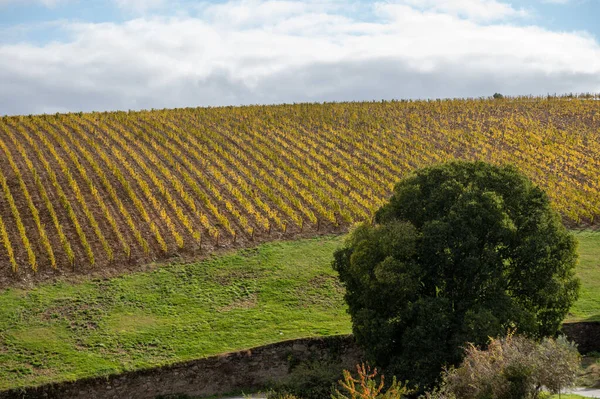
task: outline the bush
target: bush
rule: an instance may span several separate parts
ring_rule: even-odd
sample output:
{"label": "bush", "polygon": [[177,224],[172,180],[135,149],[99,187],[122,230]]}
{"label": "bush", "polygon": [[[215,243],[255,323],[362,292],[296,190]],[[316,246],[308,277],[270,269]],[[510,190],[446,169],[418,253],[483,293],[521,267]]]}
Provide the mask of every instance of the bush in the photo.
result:
{"label": "bush", "polygon": [[[384,391],[385,383],[385,379],[383,375],[378,379],[377,377],[378,373],[377,369],[372,370],[369,366],[362,364],[356,366],[358,374],[358,378],[354,378],[349,371],[343,370],[343,380],[337,381],[343,392],[338,389],[333,390],[330,395],[315,396],[315,399],[324,399],[328,398],[335,399],[402,399],[413,392],[402,384],[393,379],[391,384]],[[283,390],[273,390],[267,393],[267,399],[308,399],[301,393],[293,393]]]}
{"label": "bush", "polygon": [[344,380],[338,383],[345,392],[343,393],[338,390],[330,397],[333,399],[402,399],[413,392],[401,383],[398,383],[394,377],[390,386],[384,392],[385,383],[383,374],[379,380],[377,380],[378,371],[375,368],[372,372],[370,367],[363,364],[357,366],[358,378],[353,378],[349,371],[344,370]]}
{"label": "bush", "polygon": [[455,397],[463,399],[539,399],[543,387],[554,393],[558,393],[563,389],[571,386],[575,382],[580,365],[580,357],[574,345],[567,342],[564,338],[543,340],[541,344],[523,337],[510,335],[502,339],[492,339],[487,350],[481,350],[470,343],[465,352],[465,357],[460,367],[444,372],[442,388],[434,394],[427,395],[428,398],[448,398]]}
{"label": "bush", "polygon": [[344,247],[335,253],[333,265],[346,289],[345,298],[352,318],[353,332],[358,343],[364,347],[371,361],[393,374],[425,388],[432,387],[444,366],[458,365],[463,357],[463,347],[468,341],[480,346],[486,344],[489,337],[506,335],[509,330],[517,328],[520,333],[536,338],[554,335],[577,296],[579,284],[573,273],[577,258],[575,238],[564,228],[557,213],[552,209],[545,193],[512,167],[499,167],[479,162],[453,162],[419,170],[396,185],[391,201],[376,212],[374,225],[362,224],[350,234]]}
{"label": "bush", "polygon": [[307,362],[296,365],[291,372],[288,380],[282,383],[275,383],[270,385],[271,391],[267,394],[268,399],[282,399],[294,397],[305,399],[317,399],[330,398],[334,391],[335,384],[339,379],[343,372],[343,368],[333,363],[318,361]]}

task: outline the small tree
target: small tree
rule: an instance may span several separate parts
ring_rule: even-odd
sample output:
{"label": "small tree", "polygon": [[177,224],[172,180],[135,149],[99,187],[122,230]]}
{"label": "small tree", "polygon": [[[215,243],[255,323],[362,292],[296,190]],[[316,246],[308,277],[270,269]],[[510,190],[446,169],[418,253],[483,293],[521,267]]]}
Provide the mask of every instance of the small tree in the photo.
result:
{"label": "small tree", "polygon": [[424,388],[430,388],[439,376],[443,366],[456,365],[462,360],[464,346],[468,341],[480,346],[486,344],[489,336],[502,336],[515,327],[521,333],[536,338],[554,335],[567,312],[577,297],[579,283],[574,274],[576,259],[576,240],[564,228],[558,215],[552,208],[545,193],[512,167],[497,167],[481,162],[452,162],[419,170],[396,185],[391,201],[376,212],[374,225],[362,224],[350,234],[344,247],[335,253],[333,265],[344,285],[355,336],[373,362],[391,372]]}

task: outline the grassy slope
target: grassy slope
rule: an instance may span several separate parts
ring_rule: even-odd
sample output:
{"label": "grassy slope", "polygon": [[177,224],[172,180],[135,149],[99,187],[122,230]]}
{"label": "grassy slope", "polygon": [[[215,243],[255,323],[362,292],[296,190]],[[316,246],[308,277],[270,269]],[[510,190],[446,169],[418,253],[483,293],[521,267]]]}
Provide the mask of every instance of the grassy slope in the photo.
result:
{"label": "grassy slope", "polygon": [[350,333],[350,323],[343,304],[342,293],[330,265],[333,251],[342,240],[338,237],[326,237],[293,242],[273,243],[203,262],[161,268],[149,273],[139,273],[103,281],[96,280],[76,285],[65,284],[45,285],[32,290],[11,289],[0,293],[0,389],[109,373],[200,357],[298,337]]}
{"label": "grassy slope", "polygon": [[[350,323],[343,303],[341,290],[330,267],[333,250],[341,244],[343,237],[323,237],[312,239],[268,244],[204,262],[166,267],[147,273],[138,273],[108,280],[94,280],[76,285],[65,283],[47,284],[31,290],[10,289],[0,292],[0,389],[104,374],[201,357],[297,337],[350,333]],[[571,320],[600,320],[600,233],[579,233],[581,260],[579,271],[583,284],[582,297],[572,311]]]}
{"label": "grassy slope", "polygon": [[578,274],[582,282],[582,287],[579,300],[573,308],[567,320],[568,321],[600,321],[600,231],[593,232],[585,231],[576,233],[579,243],[580,262],[578,268]]}

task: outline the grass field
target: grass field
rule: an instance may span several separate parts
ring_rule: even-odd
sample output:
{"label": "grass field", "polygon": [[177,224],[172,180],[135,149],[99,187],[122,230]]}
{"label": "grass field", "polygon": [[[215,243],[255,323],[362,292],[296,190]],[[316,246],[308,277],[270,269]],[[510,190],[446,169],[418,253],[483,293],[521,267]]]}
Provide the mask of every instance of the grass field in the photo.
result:
{"label": "grass field", "polygon": [[[10,388],[112,373],[202,357],[298,337],[350,333],[350,323],[342,297],[343,293],[330,266],[333,251],[342,243],[343,236],[327,236],[318,238],[267,244],[198,263],[162,267],[150,272],[140,272],[111,279],[93,280],[76,284],[66,283],[44,284],[29,290],[11,288],[0,292],[0,389]],[[571,320],[600,320],[600,233],[577,233],[580,243],[581,263],[578,271],[583,281],[583,295],[572,311]]]}
{"label": "grass field", "polygon": [[569,314],[567,321],[600,321],[600,231],[592,232],[586,231],[576,233],[579,243],[579,253],[580,257],[577,271],[582,283],[580,298]]}
{"label": "grass field", "polygon": [[133,112],[107,112],[5,117],[0,118],[0,287],[10,286],[15,282],[64,273],[85,274],[105,269],[122,269],[179,254],[193,255],[227,245],[241,247],[301,233],[332,232],[336,226],[346,227],[354,222],[371,218],[373,210],[388,198],[395,183],[417,168],[454,159],[482,160],[497,164],[513,164],[548,192],[554,205],[572,227],[596,224],[600,215],[600,102],[554,98],[518,98],[501,100],[402,101],[176,109]]}
{"label": "grass field", "polygon": [[138,273],[109,280],[91,281],[75,285],[64,283],[40,286],[31,290],[9,289],[0,293],[0,389],[9,388],[118,372],[247,348],[292,338],[349,333],[350,325],[343,301],[341,289],[330,266],[333,251],[340,243],[340,237],[325,237],[292,242],[273,243],[199,263],[164,267],[149,273]]}

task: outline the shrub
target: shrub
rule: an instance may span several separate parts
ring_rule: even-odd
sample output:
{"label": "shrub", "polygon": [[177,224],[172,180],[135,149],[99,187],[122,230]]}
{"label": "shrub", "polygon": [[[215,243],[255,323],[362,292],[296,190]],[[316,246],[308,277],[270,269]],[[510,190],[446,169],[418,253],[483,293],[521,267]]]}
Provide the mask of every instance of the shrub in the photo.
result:
{"label": "shrub", "polygon": [[575,346],[569,343],[563,337],[557,340],[545,339],[540,344],[524,337],[511,335],[501,339],[492,339],[487,349],[483,351],[470,343],[465,352],[465,357],[460,367],[444,372],[442,388],[433,395],[425,396],[431,398],[448,398],[455,397],[463,399],[539,399],[543,387],[555,394],[575,383],[580,365],[580,358]]}
{"label": "shrub", "polygon": [[[371,370],[370,366],[361,365],[356,365],[358,377],[354,378],[348,370],[343,370],[343,380],[339,380],[338,384],[343,392],[338,389],[334,389],[333,385],[329,385],[326,391],[320,390],[316,391],[312,389],[300,389],[298,384],[287,385],[287,387],[280,386],[267,392],[267,399],[307,399],[311,398],[318,399],[402,399],[413,392],[405,386],[397,382],[394,377],[391,384],[384,391],[385,385],[385,377],[382,375],[377,379],[378,373],[377,369]],[[303,378],[304,382],[309,381],[311,377],[321,379],[316,373],[310,372],[303,372],[302,375],[309,378]],[[320,388],[326,385],[319,384]]]}
{"label": "shrub", "polygon": [[376,368],[371,372],[371,367],[363,365],[357,365],[358,378],[354,378],[349,371],[344,370],[344,379],[338,383],[344,391],[344,394],[337,389],[331,399],[401,399],[412,393],[405,385],[397,382],[395,376],[389,387],[384,391],[385,383],[383,374],[379,380],[377,378],[378,372]]}
{"label": "shrub", "polygon": [[329,398],[334,391],[334,386],[342,374],[343,368],[336,364],[323,361],[315,361],[297,364],[293,369],[288,380],[282,383],[275,383],[270,385],[271,391],[267,394],[268,399],[282,399],[294,397],[305,399],[318,399]]}
{"label": "shrub", "polygon": [[[577,258],[575,239],[563,226],[557,213],[552,209],[545,193],[512,167],[499,167],[480,162],[452,162],[419,170],[397,184],[390,201],[377,211],[374,225],[362,224],[350,234],[344,247],[335,253],[333,265],[346,289],[345,297],[352,320],[353,334],[371,360],[386,371],[425,388],[433,386],[443,367],[459,364],[463,357],[463,347],[468,342],[484,346],[490,337],[505,335],[510,329],[517,328],[520,333],[536,338],[554,335],[577,296],[579,283],[573,273]],[[513,370],[516,378],[524,370]]]}

